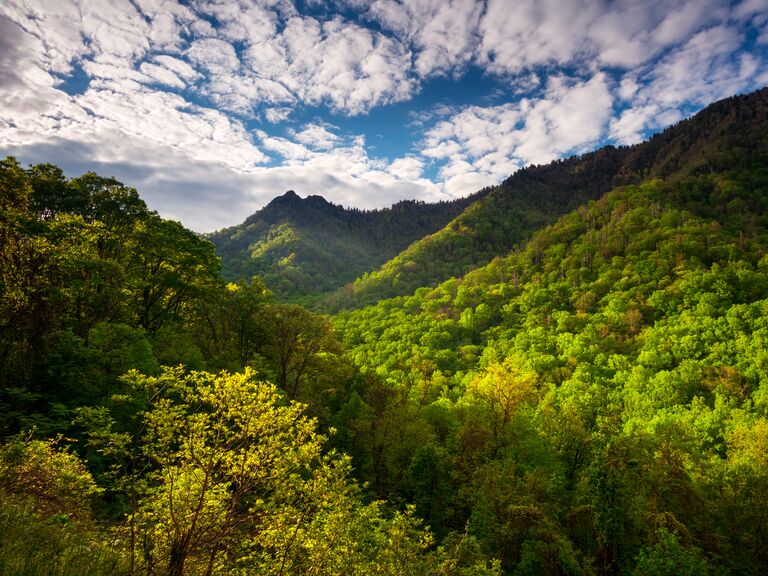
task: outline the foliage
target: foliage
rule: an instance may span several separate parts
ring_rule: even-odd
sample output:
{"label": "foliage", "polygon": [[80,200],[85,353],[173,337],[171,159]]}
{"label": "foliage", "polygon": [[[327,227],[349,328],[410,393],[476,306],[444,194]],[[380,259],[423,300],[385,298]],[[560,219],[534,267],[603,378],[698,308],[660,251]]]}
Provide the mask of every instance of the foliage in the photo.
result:
{"label": "foliage", "polygon": [[664,528],[660,528],[656,533],[657,542],[653,547],[643,548],[638,556],[636,569],[634,573],[638,576],[664,576],[672,574],[684,574],[692,576],[706,576],[708,572],[706,562],[697,549],[687,549],[682,546],[675,534]]}
{"label": "foliage", "polygon": [[33,440],[17,437],[0,447],[0,573],[4,576],[93,575],[124,574],[126,566],[120,554],[114,550],[108,534],[96,529],[91,513],[91,500],[101,493],[85,466],[74,454],[62,449],[53,441]]}
{"label": "foliage", "polygon": [[65,522],[58,518],[41,518],[32,504],[0,493],[0,576],[114,576],[128,574],[126,562],[116,550],[107,535],[75,523]]}
{"label": "foliage", "polygon": [[[210,242],[148,211],[134,190],[94,174],[68,179],[51,164],[22,168],[12,158],[0,162],[0,436],[0,574],[584,574],[764,574],[768,566],[768,132],[764,130],[767,91],[722,102],[644,144],[525,170],[511,180],[537,193],[517,204],[529,212],[482,213],[516,196],[493,191],[437,236],[428,274],[409,263],[393,298],[328,318],[276,300],[259,278],[227,284],[218,277],[218,262]],[[509,252],[508,239],[523,232],[528,241]],[[276,234],[294,242],[290,227],[276,221]],[[575,209],[565,213],[567,186],[573,186]],[[358,213],[351,222],[383,216]]]}
{"label": "foliage", "polygon": [[433,566],[468,565],[478,574],[487,574],[484,560],[478,558],[469,563],[453,551],[427,552],[432,539],[410,512],[387,514],[381,502],[361,504],[355,484],[349,478],[349,458],[323,450],[324,438],[317,433],[315,421],[303,415],[303,405],[285,401],[273,384],[254,381],[251,370],[241,374],[184,373],[181,368],[167,369],[155,378],[132,372],[124,378],[135,396],[148,398],[137,435],[117,432],[118,421],[101,411],[85,408],[83,421],[90,421],[89,444],[123,463],[125,475],[134,473],[139,458],[145,471],[140,482],[122,482],[123,486],[138,486],[126,531],[130,543],[131,571],[168,574],[422,574],[431,572]]}
{"label": "foliage", "polygon": [[476,201],[441,230],[421,238],[376,270],[362,274],[355,282],[325,299],[323,305],[332,310],[370,305],[381,299],[410,294],[420,287],[431,287],[452,277],[458,277],[517,247],[529,239],[532,233],[591,200],[595,200],[615,187],[656,177],[671,178],[720,170],[737,159],[733,154],[765,160],[768,143],[768,92],[764,90],[748,96],[736,97],[715,103],[691,119],[680,123],[638,145],[616,148],[609,146],[594,152],[540,166],[529,166],[521,169],[498,186],[480,192]]}
{"label": "foliage", "polygon": [[41,515],[46,517],[55,516],[62,519],[75,519],[89,516],[91,498],[100,492],[88,471],[79,459],[71,453],[57,449],[55,441],[31,440],[16,437],[0,448],[0,487],[5,493],[31,497]]}
{"label": "foliage", "polygon": [[243,224],[208,234],[223,262],[222,276],[230,280],[243,280],[258,275],[279,299],[308,304],[314,302],[322,295],[342,287],[364,273],[372,270],[397,254],[412,242],[441,228],[484,192],[466,198],[432,204],[413,201],[401,201],[389,208],[369,211],[361,211],[331,204],[318,195],[302,199],[290,190],[247,219]]}
{"label": "foliage", "polygon": [[[435,532],[442,535],[465,526],[508,573],[656,573],[667,565],[689,570],[748,572],[764,567],[765,481],[764,338],[764,319],[768,304],[765,250],[768,239],[768,172],[758,162],[750,168],[620,188],[536,233],[526,247],[464,276],[431,289],[337,316],[337,327],[361,371],[386,382],[385,395],[373,387],[360,398],[349,444],[364,449],[355,455],[358,473],[378,496],[414,501]],[[370,438],[394,427],[401,435],[372,445]],[[438,470],[451,481],[437,482],[430,469]]]}

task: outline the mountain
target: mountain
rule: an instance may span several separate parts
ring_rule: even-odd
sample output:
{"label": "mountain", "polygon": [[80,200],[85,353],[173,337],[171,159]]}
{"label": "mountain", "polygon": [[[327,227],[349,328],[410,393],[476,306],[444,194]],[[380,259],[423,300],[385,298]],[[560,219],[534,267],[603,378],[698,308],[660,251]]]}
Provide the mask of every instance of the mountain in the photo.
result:
{"label": "mountain", "polygon": [[[134,190],[92,173],[70,179],[49,163],[23,169],[13,157],[0,161],[0,530],[0,573],[72,574],[272,574],[276,565],[286,574],[615,575],[759,575],[768,573],[768,151],[765,92],[721,102],[699,117],[643,145],[529,169],[513,176],[540,194],[518,199],[526,214],[541,214],[567,197],[567,178],[591,195],[609,177],[619,184],[598,198],[585,201],[524,238],[518,246],[459,276],[329,318],[276,300],[260,283],[225,283],[211,242],[150,211]],[[390,242],[424,207],[407,205],[371,215],[288,193],[254,216],[251,225],[312,232],[320,242]],[[495,192],[485,192],[461,216],[472,238],[493,237],[482,211]],[[334,255],[347,244],[307,246],[288,236],[292,246]],[[497,222],[521,220],[521,211],[496,214]],[[605,168],[576,171],[588,157]],[[465,264],[472,254],[456,251],[455,261]]]}
{"label": "mountain", "polygon": [[341,409],[337,427],[346,431],[337,441],[352,455],[361,477],[382,498],[407,500],[438,536],[466,527],[490,556],[499,559],[503,574],[759,574],[767,568],[768,470],[768,152],[765,92],[723,102],[644,146],[632,148],[622,163],[631,179],[642,166],[651,166],[642,183],[620,185],[536,231],[524,245],[458,278],[336,315],[336,326],[352,359],[370,380],[382,382]]}
{"label": "mountain", "polygon": [[209,234],[207,238],[214,244],[222,260],[222,276],[228,280],[247,279],[257,274],[279,298],[285,300],[307,299],[336,289],[375,268],[396,255],[414,241],[440,229],[486,192],[481,191],[468,198],[431,204],[415,201],[401,201],[389,208],[369,211],[349,209],[330,203],[320,196],[301,197],[293,191],[288,191],[245,220],[243,224]]}
{"label": "mountain", "polygon": [[451,277],[460,276],[500,255],[505,254],[528,238],[532,233],[589,200],[598,198],[616,186],[640,182],[653,177],[674,178],[711,171],[730,161],[730,155],[764,153],[768,134],[768,88],[748,95],[732,97],[713,104],[694,116],[671,127],[647,141],[630,147],[606,147],[591,153],[541,166],[530,166],[519,171],[486,194],[440,231],[420,239],[376,271],[364,275],[326,300],[326,305],[332,309],[363,306],[391,296],[410,294],[418,287],[432,286]]}
{"label": "mountain", "polygon": [[223,278],[234,280],[259,275],[279,299],[317,303],[328,310],[365,306],[384,298],[412,293],[416,288],[432,286],[451,277],[460,276],[523,243],[532,233],[586,202],[598,198],[616,186],[637,183],[652,177],[673,178],[715,169],[723,162],[722,151],[727,149],[731,155],[759,149],[768,137],[765,124],[768,113],[768,91],[764,90],[745,96],[738,96],[715,103],[694,116],[635,146],[606,147],[594,152],[539,166],[534,165],[521,169],[497,187],[484,189],[466,198],[433,204],[405,200],[383,210],[363,211],[334,205],[319,196],[300,197],[292,190],[279,197],[238,225],[207,235],[221,257]]}

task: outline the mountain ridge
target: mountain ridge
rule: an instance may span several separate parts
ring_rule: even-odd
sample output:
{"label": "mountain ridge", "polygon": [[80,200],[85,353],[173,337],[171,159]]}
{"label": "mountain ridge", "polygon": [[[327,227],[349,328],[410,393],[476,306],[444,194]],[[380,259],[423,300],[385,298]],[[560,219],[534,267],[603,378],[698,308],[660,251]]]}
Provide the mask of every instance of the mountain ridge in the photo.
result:
{"label": "mountain ridge", "polygon": [[385,209],[363,210],[335,205],[319,195],[300,196],[292,189],[270,201],[241,224],[204,235],[215,245],[222,260],[222,275],[229,280],[248,279],[255,275],[260,275],[268,287],[282,299],[307,302],[323,293],[332,291],[393,257],[415,240],[438,230],[486,191],[482,190],[468,197],[435,203],[427,203],[415,200],[402,200]]}
{"label": "mountain ridge", "polygon": [[617,186],[638,183],[653,177],[683,176],[717,168],[718,163],[730,160],[719,157],[723,154],[765,154],[768,142],[768,87],[750,94],[734,96],[715,102],[690,118],[680,121],[645,141],[631,146],[607,146],[592,152],[542,165],[531,165],[520,170],[492,189],[439,232],[417,241],[379,269],[363,276],[327,298],[323,304],[331,310],[361,307],[388,297],[410,294],[417,288],[433,286],[449,278],[459,276],[490,261],[496,256],[506,254],[535,231],[588,200],[596,199]]}
{"label": "mountain ridge", "polygon": [[412,293],[416,288],[433,286],[449,278],[462,275],[517,247],[536,231],[585,202],[598,198],[617,186],[636,183],[655,177],[676,177],[716,169],[723,150],[747,156],[765,148],[768,137],[764,128],[768,115],[768,87],[750,94],[733,96],[717,102],[633,146],[607,146],[588,153],[520,169],[497,186],[488,187],[463,198],[431,204],[406,199],[384,209],[362,210],[333,204],[320,195],[300,196],[292,189],[275,198],[240,224],[205,235],[215,244],[222,261],[222,274],[227,280],[247,279],[258,274],[280,299],[300,302],[330,311],[364,306],[385,298]]}

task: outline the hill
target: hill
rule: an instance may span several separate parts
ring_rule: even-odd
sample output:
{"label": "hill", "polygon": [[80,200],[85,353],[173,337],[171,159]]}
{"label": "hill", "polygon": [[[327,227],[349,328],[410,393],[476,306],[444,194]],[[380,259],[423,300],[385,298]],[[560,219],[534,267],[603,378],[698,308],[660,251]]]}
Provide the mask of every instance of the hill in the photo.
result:
{"label": "hill", "polygon": [[[708,118],[675,139],[627,149],[615,178],[620,184],[533,231],[521,245],[458,277],[331,317],[312,314],[298,305],[277,303],[260,281],[224,283],[212,243],[149,210],[135,190],[92,173],[69,179],[51,164],[22,168],[12,157],[0,162],[0,526],[0,573],[61,574],[275,574],[349,574],[542,575],[765,574],[768,570],[768,152],[764,92],[719,103]],[[297,230],[312,228],[330,204],[289,194],[264,211]],[[525,199],[528,209],[554,201],[544,194]],[[592,158],[611,166],[614,150]],[[484,208],[481,198],[461,218]],[[345,221],[332,213],[326,223]]]}
{"label": "hill", "polygon": [[248,279],[257,274],[279,298],[285,300],[304,300],[337,289],[365,272],[372,270],[397,254],[414,241],[441,228],[484,192],[455,201],[430,204],[414,201],[402,201],[387,209],[368,211],[349,209],[330,203],[320,196],[299,197],[293,190],[273,200],[266,206],[251,216],[242,224],[207,235],[222,259],[222,276],[228,280]]}
{"label": "hill", "polygon": [[479,554],[468,558],[464,550],[427,547],[432,537],[410,510],[367,500],[352,477],[348,457],[328,449],[327,421],[355,378],[351,365],[345,360],[329,320],[290,304],[276,304],[258,280],[239,284],[222,282],[213,245],[189,230],[150,211],[135,190],[91,172],[69,180],[60,169],[47,163],[23,169],[14,158],[0,162],[0,574],[103,576],[237,574],[438,574],[447,566],[464,566],[468,574],[493,576],[498,573]]}
{"label": "hill", "polygon": [[713,104],[694,116],[671,127],[647,141],[631,147],[606,147],[595,152],[541,166],[530,166],[519,171],[481,198],[440,231],[420,239],[376,271],[366,274],[327,299],[325,304],[332,309],[363,306],[388,297],[409,294],[419,287],[432,286],[451,277],[460,276],[500,255],[505,254],[528,238],[532,233],[589,200],[598,198],[616,186],[639,182],[652,177],[675,179],[719,169],[730,161],[730,155],[763,150],[768,139],[768,88],[749,95],[732,97]]}
{"label": "hill", "polygon": [[379,384],[341,410],[347,436],[340,438],[378,497],[408,500],[437,535],[467,526],[488,553],[499,560],[504,574],[758,574],[766,568],[765,544],[768,411],[768,150],[763,136],[752,145],[739,137],[737,147],[720,146],[703,168],[617,188],[537,231],[526,245],[461,277],[337,316],[337,327],[360,370]]}

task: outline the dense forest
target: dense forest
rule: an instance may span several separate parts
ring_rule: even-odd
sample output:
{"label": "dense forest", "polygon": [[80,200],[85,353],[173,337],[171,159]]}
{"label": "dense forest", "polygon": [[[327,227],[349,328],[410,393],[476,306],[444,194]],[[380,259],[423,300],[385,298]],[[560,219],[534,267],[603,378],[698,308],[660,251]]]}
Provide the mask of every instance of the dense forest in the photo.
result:
{"label": "dense forest", "polygon": [[259,276],[270,291],[282,301],[289,301],[312,305],[324,295],[333,292],[396,256],[411,243],[439,230],[476,200],[487,193],[487,188],[465,198],[429,204],[415,201],[401,201],[387,209],[364,211],[331,204],[319,195],[302,199],[293,191],[288,191],[248,218],[242,224],[206,235],[222,258],[222,276],[231,282]]}
{"label": "dense forest", "polygon": [[[387,288],[356,300],[353,289],[331,303],[347,309],[327,317],[286,301],[302,295],[287,288],[277,297],[258,276],[227,283],[242,261],[221,263],[211,242],[150,211],[134,189],[92,173],[69,179],[54,165],[23,166],[9,157],[0,166],[0,575],[197,575],[250,574],[577,575],[764,574],[768,569],[768,136],[765,126],[768,91],[727,99],[637,147],[608,150],[519,172],[497,189],[485,191],[446,227],[406,248],[409,270],[392,296]],[[288,194],[270,206],[310,203],[329,212],[338,207]],[[453,247],[457,229],[473,241]],[[232,254],[249,250],[246,238]]]}
{"label": "dense forest", "polygon": [[764,90],[746,97],[735,97],[715,103],[692,118],[671,127],[647,141],[630,147],[606,147],[594,152],[539,166],[529,166],[515,173],[498,186],[488,190],[447,226],[434,234],[421,238],[378,269],[369,271],[349,285],[324,299],[324,305],[331,310],[368,305],[385,298],[410,294],[419,287],[434,286],[441,281],[464,274],[521,245],[535,231],[590,200],[597,199],[614,187],[641,182],[653,177],[675,180],[692,173],[720,168],[722,150],[765,150],[768,145],[768,91]]}
{"label": "dense forest", "polygon": [[222,258],[222,276],[229,281],[246,280],[257,274],[279,300],[303,303],[316,310],[333,311],[373,304],[382,299],[411,294],[419,287],[434,287],[442,281],[462,275],[523,244],[532,233],[591,200],[597,199],[616,186],[638,183],[653,177],[672,179],[718,167],[720,150],[765,148],[767,136],[768,96],[763,92],[748,97],[736,97],[716,103],[694,116],[635,146],[605,147],[597,151],[544,165],[524,167],[497,186],[481,190],[468,197],[434,204],[404,201],[383,210],[363,211],[335,206],[317,195],[301,199],[293,190],[277,198],[239,225],[206,235]]}
{"label": "dense forest", "polygon": [[0,163],[1,208],[0,431],[0,574],[359,574],[494,573],[495,568],[466,531],[438,544],[411,507],[394,507],[371,497],[354,477],[350,457],[334,449],[331,420],[357,383],[356,370],[344,356],[329,319],[311,314],[297,305],[277,303],[258,279],[239,284],[222,282],[213,244],[149,211],[134,189],[91,173],[68,180],[56,166],[38,165],[25,170],[10,157]]}

